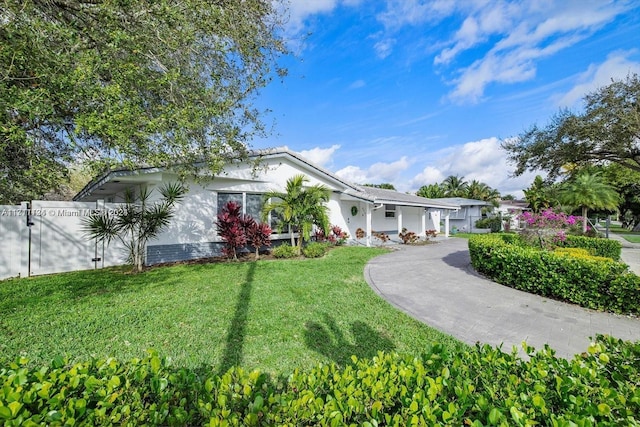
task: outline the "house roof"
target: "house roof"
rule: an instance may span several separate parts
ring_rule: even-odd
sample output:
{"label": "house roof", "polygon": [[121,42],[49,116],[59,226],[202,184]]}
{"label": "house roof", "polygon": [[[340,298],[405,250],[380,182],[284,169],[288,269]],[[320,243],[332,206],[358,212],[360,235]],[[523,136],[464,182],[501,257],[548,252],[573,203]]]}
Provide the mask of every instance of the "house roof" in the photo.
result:
{"label": "house roof", "polygon": [[462,207],[467,206],[491,206],[492,204],[486,201],[474,199],[470,199],[459,197],[455,197],[451,198],[438,198],[433,200],[441,201],[444,203],[454,204]]}
{"label": "house roof", "polygon": [[[253,159],[287,157],[304,167],[314,169],[343,189],[342,194],[348,197],[376,204],[393,204],[403,206],[411,206],[454,210],[459,209],[460,204],[442,199],[429,199],[396,191],[371,187],[367,187],[351,183],[335,175],[329,171],[309,161],[299,154],[284,147],[250,151],[248,157]],[[101,195],[106,195],[118,192],[131,185],[131,181],[125,182],[133,178],[170,170],[166,169],[151,167],[133,170],[123,169],[108,171],[88,183],[72,200],[78,200],[99,199]]]}
{"label": "house roof", "polygon": [[417,206],[455,210],[461,207],[454,203],[450,203],[437,199],[430,199],[410,194],[403,193],[393,190],[358,185],[354,185],[355,189],[355,194],[348,191],[345,193],[353,195],[357,194],[357,197],[373,203],[386,204],[393,204],[403,206]]}

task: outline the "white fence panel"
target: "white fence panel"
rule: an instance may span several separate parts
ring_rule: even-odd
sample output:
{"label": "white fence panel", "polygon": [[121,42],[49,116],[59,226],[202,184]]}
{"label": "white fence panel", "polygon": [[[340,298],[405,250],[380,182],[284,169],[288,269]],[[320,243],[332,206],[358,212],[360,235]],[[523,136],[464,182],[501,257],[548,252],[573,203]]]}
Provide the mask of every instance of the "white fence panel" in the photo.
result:
{"label": "white fence panel", "polygon": [[92,269],[100,266],[92,259],[96,258],[96,242],[85,235],[82,222],[96,207],[96,202],[33,201],[31,208],[31,251],[30,274],[35,275],[68,271]]}
{"label": "white fence panel", "polygon": [[26,210],[18,205],[0,205],[0,280],[11,277],[15,277],[20,275],[23,261],[22,256],[23,243],[28,239],[28,234]]}

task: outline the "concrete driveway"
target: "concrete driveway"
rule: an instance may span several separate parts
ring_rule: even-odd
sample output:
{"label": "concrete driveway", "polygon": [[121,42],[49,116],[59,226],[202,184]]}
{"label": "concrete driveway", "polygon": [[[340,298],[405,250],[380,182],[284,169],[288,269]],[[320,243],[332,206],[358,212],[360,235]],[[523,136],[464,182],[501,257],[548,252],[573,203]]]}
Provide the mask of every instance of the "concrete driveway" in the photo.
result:
{"label": "concrete driveway", "polygon": [[591,340],[597,333],[608,334],[627,340],[640,340],[640,319],[594,311],[516,290],[493,282],[479,275],[471,268],[466,238],[450,238],[431,245],[419,246],[398,245],[398,250],[372,259],[365,268],[365,278],[372,288],[385,299],[418,320],[470,344],[477,342],[503,346],[503,350],[509,352],[513,346],[519,347],[523,340],[536,348],[542,348],[546,342],[555,350],[558,356],[569,358],[586,350]]}

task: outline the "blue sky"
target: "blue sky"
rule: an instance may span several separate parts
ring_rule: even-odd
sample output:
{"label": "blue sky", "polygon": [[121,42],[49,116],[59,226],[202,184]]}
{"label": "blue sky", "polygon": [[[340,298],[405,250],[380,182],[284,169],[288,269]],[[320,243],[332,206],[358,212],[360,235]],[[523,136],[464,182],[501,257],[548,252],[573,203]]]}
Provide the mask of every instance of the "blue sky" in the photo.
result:
{"label": "blue sky", "polygon": [[543,125],[562,107],[581,111],[583,95],[631,72],[640,73],[640,1],[537,0],[510,1],[397,0],[291,0],[286,34],[296,55],[282,60],[290,74],[282,81],[276,79],[260,95],[257,106],[271,110],[268,119],[274,121],[274,133],[269,139],[252,141],[253,148],[286,146],[342,177],[356,183],[392,183],[399,191],[415,191],[422,185],[439,182],[451,174],[479,180],[507,194],[522,196],[522,189],[529,187],[535,173],[513,179],[499,140],[516,136],[535,123]]}

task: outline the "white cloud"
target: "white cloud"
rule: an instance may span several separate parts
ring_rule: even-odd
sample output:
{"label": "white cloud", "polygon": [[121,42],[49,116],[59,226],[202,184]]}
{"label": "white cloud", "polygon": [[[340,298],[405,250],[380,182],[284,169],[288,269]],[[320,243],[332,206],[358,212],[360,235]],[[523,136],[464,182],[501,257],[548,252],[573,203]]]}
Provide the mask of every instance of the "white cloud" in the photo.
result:
{"label": "white cloud", "polygon": [[308,150],[303,150],[299,152],[303,157],[316,164],[324,167],[328,166],[332,163],[332,159],[334,154],[341,146],[336,144],[328,148],[315,147],[315,148]]}
{"label": "white cloud", "polygon": [[587,70],[578,76],[576,85],[569,91],[557,99],[556,104],[561,107],[573,107],[587,94],[599,88],[607,85],[611,83],[611,79],[622,80],[630,73],[640,73],[640,62],[631,61],[627,58],[635,51],[619,52],[621,51],[610,54],[604,62],[600,64],[591,64]]}
{"label": "white cloud", "polygon": [[339,177],[348,181],[359,184],[372,183],[370,184],[392,183],[398,180],[402,172],[409,168],[410,164],[408,157],[404,156],[400,159],[390,163],[380,162],[376,163],[365,169],[351,165],[338,170],[335,174]]}
{"label": "white cloud", "polygon": [[360,79],[355,81],[349,85],[349,89],[358,89],[363,87],[366,86],[366,82],[364,80]]}
{"label": "white cloud", "polygon": [[508,161],[506,152],[501,148],[499,138],[492,137],[449,148],[433,154],[431,164],[427,166],[410,180],[411,185],[414,191],[421,186],[440,182],[449,175],[463,176],[466,181],[477,180],[499,190],[501,194],[512,194],[518,197],[523,197],[522,190],[527,188],[535,178],[536,173],[526,173],[518,177],[510,177],[514,168]]}
{"label": "white cloud", "polygon": [[391,54],[396,41],[394,38],[385,38],[378,41],[374,44],[374,49],[377,56],[381,59],[385,58]]}
{"label": "white cloud", "polygon": [[492,83],[516,83],[534,78],[537,70],[537,61],[550,56],[588,37],[608,23],[631,6],[620,2],[562,2],[531,0],[520,2],[508,2],[501,0],[457,2],[455,8],[443,9],[450,17],[461,16],[465,19],[434,59],[434,64],[443,67],[450,66],[465,51],[483,46],[488,53],[468,64],[457,65],[452,71],[459,76],[449,81],[454,87],[449,95],[450,99],[457,102],[477,102],[483,98],[486,87]]}
{"label": "white cloud", "polygon": [[287,24],[289,31],[294,34],[299,32],[303,29],[305,20],[312,15],[322,13],[330,13],[340,4],[353,7],[358,5],[362,0],[289,0],[288,5],[289,21]]}
{"label": "white cloud", "polygon": [[417,175],[411,181],[412,185],[418,188],[424,185],[436,184],[442,182],[446,177],[441,169],[437,168],[433,166],[427,166]]}

